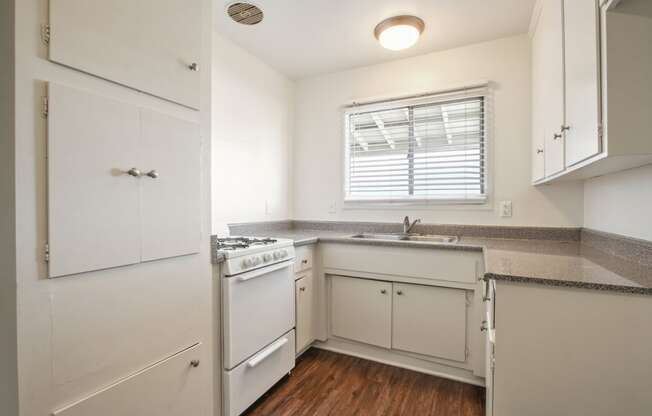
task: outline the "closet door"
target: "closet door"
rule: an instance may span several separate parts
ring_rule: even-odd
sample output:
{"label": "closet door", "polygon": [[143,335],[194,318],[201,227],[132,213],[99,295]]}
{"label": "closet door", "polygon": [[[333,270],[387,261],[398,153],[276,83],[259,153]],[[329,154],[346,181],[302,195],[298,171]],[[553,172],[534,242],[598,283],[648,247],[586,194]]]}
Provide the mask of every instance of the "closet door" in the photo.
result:
{"label": "closet door", "polygon": [[200,137],[198,124],[153,111],[142,109],[141,114],[141,131],[139,163],[143,170],[141,181],[142,189],[142,261],[147,261],[199,252],[200,237]]}
{"label": "closet door", "polygon": [[202,0],[49,0],[50,32],[49,57],[52,61],[194,108],[199,108],[200,80],[199,73],[191,68],[194,62],[200,68]]}
{"label": "closet door", "polygon": [[140,224],[139,193],[140,179],[127,173],[130,169],[138,166],[138,109],[134,106],[56,84],[49,84],[48,144],[48,213],[49,243],[49,277],[55,277],[136,263],[140,262]]}

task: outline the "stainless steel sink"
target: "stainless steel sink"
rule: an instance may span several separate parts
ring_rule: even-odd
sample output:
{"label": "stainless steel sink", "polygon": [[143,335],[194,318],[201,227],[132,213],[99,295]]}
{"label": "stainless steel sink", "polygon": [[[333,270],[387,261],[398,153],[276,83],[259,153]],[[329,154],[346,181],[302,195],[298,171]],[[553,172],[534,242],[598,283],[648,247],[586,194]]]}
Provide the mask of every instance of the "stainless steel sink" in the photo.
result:
{"label": "stainless steel sink", "polygon": [[364,233],[353,235],[352,238],[365,239],[387,240],[408,241],[442,243],[447,243],[451,244],[459,242],[459,237],[455,236],[434,235],[418,234],[388,233]]}

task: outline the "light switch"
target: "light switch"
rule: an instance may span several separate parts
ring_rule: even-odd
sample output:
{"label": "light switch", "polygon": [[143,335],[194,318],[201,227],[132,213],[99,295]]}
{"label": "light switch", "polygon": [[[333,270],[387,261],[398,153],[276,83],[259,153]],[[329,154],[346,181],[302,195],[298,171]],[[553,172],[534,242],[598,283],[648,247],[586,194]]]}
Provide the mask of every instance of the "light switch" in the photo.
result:
{"label": "light switch", "polygon": [[500,216],[503,217],[512,217],[512,201],[501,201],[500,206]]}

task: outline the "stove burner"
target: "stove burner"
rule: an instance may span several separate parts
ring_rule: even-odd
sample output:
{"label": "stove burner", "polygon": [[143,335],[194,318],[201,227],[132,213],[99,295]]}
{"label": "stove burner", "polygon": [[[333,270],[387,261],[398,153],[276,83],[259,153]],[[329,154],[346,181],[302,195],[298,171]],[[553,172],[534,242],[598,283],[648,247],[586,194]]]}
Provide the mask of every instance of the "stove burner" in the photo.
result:
{"label": "stove burner", "polygon": [[261,239],[244,237],[228,237],[224,238],[217,238],[217,249],[220,250],[229,250],[229,251],[248,248],[252,246],[262,246],[272,244],[277,242],[277,240],[270,238],[265,238]]}

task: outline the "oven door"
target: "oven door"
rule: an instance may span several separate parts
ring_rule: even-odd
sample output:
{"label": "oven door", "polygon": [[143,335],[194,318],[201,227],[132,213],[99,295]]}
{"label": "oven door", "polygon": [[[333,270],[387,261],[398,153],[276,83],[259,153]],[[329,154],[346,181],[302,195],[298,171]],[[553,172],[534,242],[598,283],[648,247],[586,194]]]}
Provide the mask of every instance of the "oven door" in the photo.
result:
{"label": "oven door", "polygon": [[292,271],[293,261],[287,261],[240,274],[224,278],[222,295],[223,305],[223,326],[224,368],[230,370],[293,328],[295,324],[294,278]]}

